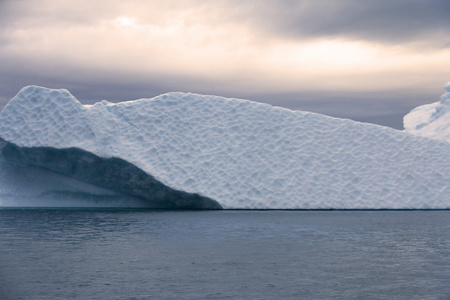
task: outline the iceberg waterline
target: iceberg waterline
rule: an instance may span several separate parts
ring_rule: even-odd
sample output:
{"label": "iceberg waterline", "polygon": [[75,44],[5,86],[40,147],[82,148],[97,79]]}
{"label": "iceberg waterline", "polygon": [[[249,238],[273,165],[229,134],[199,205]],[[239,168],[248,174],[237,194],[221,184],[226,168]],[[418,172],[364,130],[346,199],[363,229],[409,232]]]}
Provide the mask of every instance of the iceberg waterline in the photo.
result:
{"label": "iceberg waterline", "polygon": [[[449,194],[450,164],[450,144],[416,136],[385,127],[329,117],[317,114],[290,110],[244,100],[183,93],[169,93],[150,99],[143,99],[114,104],[104,101],[85,107],[66,90],[54,90],[33,86],[21,90],[4,108],[0,114],[0,137],[7,143],[13,144],[19,149],[56,149],[67,155],[63,150],[76,148],[105,162],[117,160],[134,167],[171,191],[193,195],[210,203],[215,200],[224,208],[265,209],[399,209],[450,208]],[[116,174],[108,177],[93,164],[87,173],[79,176],[54,170],[89,184],[109,189],[122,185],[116,192],[143,200],[141,193],[129,193],[135,188],[148,191],[144,186],[128,186],[135,181],[122,178]],[[6,189],[11,195],[12,185],[21,185],[20,181],[5,180],[12,167],[0,169],[0,202]],[[77,158],[70,161],[75,170],[81,161]],[[154,201],[165,208],[173,206],[162,201]],[[48,182],[48,189],[53,188],[52,182]]]}

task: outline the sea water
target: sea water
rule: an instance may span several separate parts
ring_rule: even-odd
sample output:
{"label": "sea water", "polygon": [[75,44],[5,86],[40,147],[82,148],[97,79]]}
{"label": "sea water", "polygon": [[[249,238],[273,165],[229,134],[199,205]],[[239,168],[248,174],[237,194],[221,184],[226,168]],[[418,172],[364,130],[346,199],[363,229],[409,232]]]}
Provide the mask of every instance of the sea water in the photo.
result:
{"label": "sea water", "polygon": [[420,299],[450,299],[450,211],[196,211],[65,209],[1,209],[0,214],[0,299]]}

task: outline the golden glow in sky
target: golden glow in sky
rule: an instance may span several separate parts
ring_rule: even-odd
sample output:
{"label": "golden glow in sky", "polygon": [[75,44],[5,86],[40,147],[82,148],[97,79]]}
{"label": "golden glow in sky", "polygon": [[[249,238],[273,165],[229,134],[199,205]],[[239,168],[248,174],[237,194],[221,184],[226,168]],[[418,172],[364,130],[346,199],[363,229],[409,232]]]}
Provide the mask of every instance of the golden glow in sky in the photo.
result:
{"label": "golden glow in sky", "polygon": [[[418,77],[419,73],[438,82],[443,73],[448,73],[447,67],[450,60],[450,50],[442,49],[422,51],[409,45],[403,46],[377,43],[333,37],[298,40],[274,37],[266,38],[243,22],[218,22],[202,15],[202,10],[174,11],[172,15],[169,10],[154,20],[150,17],[145,19],[136,14],[123,15],[119,13],[93,23],[75,23],[64,26],[54,26],[30,27],[25,30],[19,29],[10,33],[15,41],[6,48],[10,55],[22,55],[25,60],[32,54],[47,59],[52,57],[64,64],[87,68],[102,69],[118,72],[149,74],[159,73],[201,77],[227,77],[229,81],[235,79],[236,88],[282,89],[288,91],[304,88],[343,89],[376,89],[382,87],[394,87],[419,83],[423,79]],[[403,77],[397,82],[392,80],[394,75]]]}

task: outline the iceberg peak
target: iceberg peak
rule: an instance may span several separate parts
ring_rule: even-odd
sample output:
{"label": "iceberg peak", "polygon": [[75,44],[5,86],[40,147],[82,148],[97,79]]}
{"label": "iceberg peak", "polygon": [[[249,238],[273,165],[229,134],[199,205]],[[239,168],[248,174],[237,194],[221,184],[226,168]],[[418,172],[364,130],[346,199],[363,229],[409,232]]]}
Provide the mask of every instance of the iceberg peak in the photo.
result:
{"label": "iceberg peak", "polygon": [[446,92],[440,96],[440,101],[420,106],[413,109],[408,114],[404,116],[403,120],[405,131],[412,134],[426,137],[438,140],[450,141],[450,81],[444,87]]}
{"label": "iceberg peak", "polygon": [[447,82],[445,86],[444,85],[444,89],[448,92],[450,92],[450,82]]}

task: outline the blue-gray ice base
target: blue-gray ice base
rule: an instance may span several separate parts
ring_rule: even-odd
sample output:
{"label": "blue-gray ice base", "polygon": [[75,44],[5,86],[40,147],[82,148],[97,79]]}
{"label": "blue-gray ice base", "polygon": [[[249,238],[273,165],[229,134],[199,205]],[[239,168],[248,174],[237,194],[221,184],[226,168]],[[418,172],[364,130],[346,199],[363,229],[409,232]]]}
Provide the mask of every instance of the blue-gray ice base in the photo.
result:
{"label": "blue-gray ice base", "polygon": [[[119,193],[125,198],[134,198],[125,202],[125,206],[131,206],[157,208],[184,209],[221,209],[222,207],[215,201],[206,197],[172,189],[164,185],[151,176],[125,160],[118,158],[102,158],[84,150],[76,148],[59,149],[48,147],[19,147],[0,138],[0,156],[3,161],[13,166],[15,165],[19,168],[29,166],[40,167],[71,178]],[[73,197],[78,197],[83,200],[93,201],[94,195],[82,190],[74,191],[55,183],[49,185],[59,185],[59,190],[53,190],[53,196],[58,198]],[[99,201],[106,207],[112,204]],[[43,194],[48,196],[48,190]]]}

